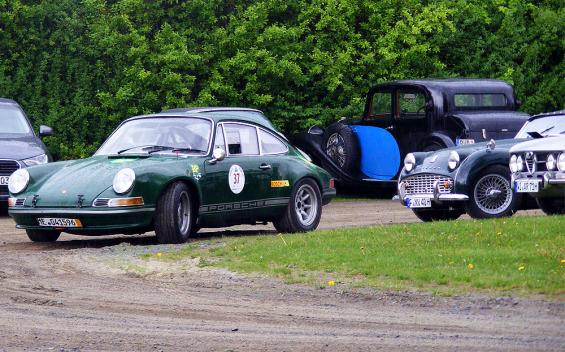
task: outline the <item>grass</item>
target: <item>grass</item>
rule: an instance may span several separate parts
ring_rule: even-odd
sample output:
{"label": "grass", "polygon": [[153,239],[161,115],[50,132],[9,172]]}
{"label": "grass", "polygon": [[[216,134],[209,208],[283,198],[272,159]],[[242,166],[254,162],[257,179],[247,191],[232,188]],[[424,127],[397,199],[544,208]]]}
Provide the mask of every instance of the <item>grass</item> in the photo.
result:
{"label": "grass", "polygon": [[434,292],[440,294],[456,294],[477,291],[496,294],[543,295],[561,298],[565,297],[565,216],[522,217],[477,221],[473,220],[395,225],[321,231],[305,234],[287,234],[240,237],[228,237],[189,243],[177,251],[162,254],[159,260],[174,261],[189,257],[200,257],[205,265],[218,266],[246,273],[261,273],[277,277],[287,281],[312,284],[322,287],[332,284],[391,289],[414,289]]}

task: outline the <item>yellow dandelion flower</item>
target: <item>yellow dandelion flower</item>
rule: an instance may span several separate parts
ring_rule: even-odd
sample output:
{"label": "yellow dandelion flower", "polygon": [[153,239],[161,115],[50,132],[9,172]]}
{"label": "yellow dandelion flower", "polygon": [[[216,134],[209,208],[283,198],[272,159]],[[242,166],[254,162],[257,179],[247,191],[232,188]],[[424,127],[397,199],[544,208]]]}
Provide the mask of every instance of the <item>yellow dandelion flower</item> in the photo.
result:
{"label": "yellow dandelion flower", "polygon": [[560,262],[561,264],[565,264],[565,259],[561,259]]}
{"label": "yellow dandelion flower", "polygon": [[328,280],[328,286],[332,287],[335,286],[335,281],[334,280],[330,280],[329,282]]}
{"label": "yellow dandelion flower", "polygon": [[467,265],[468,269],[474,269],[475,267],[476,266],[472,263],[470,263]]}
{"label": "yellow dandelion flower", "polygon": [[161,254],[163,253],[160,252],[156,253],[157,258],[158,257],[161,257],[163,255]]}
{"label": "yellow dandelion flower", "polygon": [[521,265],[523,266],[519,266],[518,269],[518,271],[524,271],[525,270],[525,266]]}

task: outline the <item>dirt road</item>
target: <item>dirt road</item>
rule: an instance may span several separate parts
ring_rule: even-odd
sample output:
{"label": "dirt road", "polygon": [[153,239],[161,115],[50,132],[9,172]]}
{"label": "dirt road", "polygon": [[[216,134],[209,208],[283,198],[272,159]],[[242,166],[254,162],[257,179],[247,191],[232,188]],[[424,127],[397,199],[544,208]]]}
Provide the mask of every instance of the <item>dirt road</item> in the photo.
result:
{"label": "dirt road", "polygon": [[[183,350],[228,351],[356,351],[465,350],[500,351],[565,350],[565,304],[539,300],[480,296],[438,297],[421,293],[404,292],[400,293],[353,289],[339,285],[324,289],[282,283],[273,279],[245,276],[219,269],[199,268],[195,259],[176,264],[136,260],[138,253],[166,250],[171,247],[155,245],[152,236],[89,238],[65,235],[54,244],[37,244],[29,242],[22,231],[14,229],[12,219],[0,217],[0,351],[25,350],[65,351],[114,350],[176,351]],[[321,228],[351,225],[416,221],[412,214],[396,202],[380,201],[334,203],[325,208]],[[230,232],[253,234],[259,231],[273,231],[271,226],[231,228]],[[129,268],[143,264],[145,275],[139,275]],[[216,236],[219,232],[207,231],[201,237]]]}

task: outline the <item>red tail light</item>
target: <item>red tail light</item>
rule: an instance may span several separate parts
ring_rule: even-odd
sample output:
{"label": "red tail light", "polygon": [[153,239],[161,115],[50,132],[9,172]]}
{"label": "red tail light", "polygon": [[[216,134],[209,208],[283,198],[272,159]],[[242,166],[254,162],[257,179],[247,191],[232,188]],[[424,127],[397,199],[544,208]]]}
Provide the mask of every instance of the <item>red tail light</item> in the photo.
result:
{"label": "red tail light", "polygon": [[334,180],[333,178],[329,180],[329,188],[333,188],[331,189],[335,188]]}

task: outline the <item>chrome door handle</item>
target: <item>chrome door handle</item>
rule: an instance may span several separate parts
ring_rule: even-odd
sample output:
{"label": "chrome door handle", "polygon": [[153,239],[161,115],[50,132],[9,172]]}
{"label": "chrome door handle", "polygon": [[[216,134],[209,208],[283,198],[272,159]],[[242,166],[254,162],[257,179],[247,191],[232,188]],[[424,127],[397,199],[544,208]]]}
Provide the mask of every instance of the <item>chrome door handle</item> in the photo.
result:
{"label": "chrome door handle", "polygon": [[271,169],[271,165],[267,164],[262,164],[258,167],[263,170],[267,170]]}

